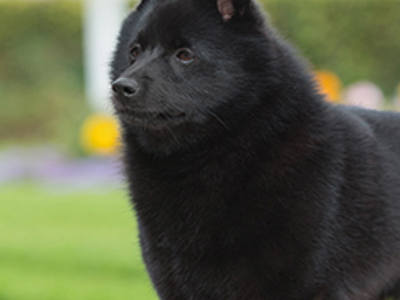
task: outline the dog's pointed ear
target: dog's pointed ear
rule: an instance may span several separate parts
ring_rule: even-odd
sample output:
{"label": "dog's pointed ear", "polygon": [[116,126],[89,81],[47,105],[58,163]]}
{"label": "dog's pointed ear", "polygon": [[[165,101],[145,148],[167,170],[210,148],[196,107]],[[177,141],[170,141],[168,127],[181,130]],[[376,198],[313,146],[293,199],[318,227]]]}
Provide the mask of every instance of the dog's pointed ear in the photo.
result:
{"label": "dog's pointed ear", "polygon": [[223,17],[225,21],[229,20],[234,16],[240,15],[244,15],[249,9],[250,4],[251,0],[217,0],[217,3],[219,11]]}

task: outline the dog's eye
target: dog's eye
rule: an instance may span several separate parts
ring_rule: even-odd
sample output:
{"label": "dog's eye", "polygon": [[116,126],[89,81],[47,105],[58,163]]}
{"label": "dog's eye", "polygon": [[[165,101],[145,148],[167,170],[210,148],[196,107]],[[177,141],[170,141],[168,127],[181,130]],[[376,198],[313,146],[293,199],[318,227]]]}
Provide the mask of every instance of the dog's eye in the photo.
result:
{"label": "dog's eye", "polygon": [[176,58],[181,62],[187,64],[193,62],[195,59],[195,55],[190,49],[186,48],[181,48],[176,51]]}
{"label": "dog's eye", "polygon": [[130,54],[130,59],[131,63],[134,63],[137,59],[141,53],[141,46],[138,44],[134,45],[131,49]]}

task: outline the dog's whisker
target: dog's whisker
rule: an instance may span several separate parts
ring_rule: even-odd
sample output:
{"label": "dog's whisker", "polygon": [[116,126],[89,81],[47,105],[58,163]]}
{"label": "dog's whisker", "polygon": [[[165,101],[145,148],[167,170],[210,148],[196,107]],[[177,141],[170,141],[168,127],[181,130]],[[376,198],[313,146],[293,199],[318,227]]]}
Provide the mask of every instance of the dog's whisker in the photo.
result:
{"label": "dog's whisker", "polygon": [[220,124],[228,130],[230,131],[231,130],[229,126],[224,122],[222,120],[217,114],[210,110],[208,111],[210,115],[214,117]]}

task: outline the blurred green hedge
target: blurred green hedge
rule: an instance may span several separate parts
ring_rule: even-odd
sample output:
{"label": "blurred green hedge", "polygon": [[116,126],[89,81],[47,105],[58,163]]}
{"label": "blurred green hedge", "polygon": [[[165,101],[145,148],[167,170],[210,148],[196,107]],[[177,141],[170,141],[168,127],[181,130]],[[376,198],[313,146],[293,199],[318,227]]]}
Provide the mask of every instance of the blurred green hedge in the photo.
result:
{"label": "blurred green hedge", "polygon": [[[17,1],[2,1],[0,7],[0,141],[31,140],[71,141],[76,138],[78,128],[82,119],[88,112],[83,93],[82,34],[82,3],[78,1],[23,2]],[[347,85],[359,80],[370,80],[381,86],[388,97],[392,95],[400,78],[400,0],[262,0],[270,15],[272,22],[283,36],[289,40],[309,59],[316,69],[326,69],[337,73]]]}
{"label": "blurred green hedge", "polygon": [[264,0],[265,6],[270,14],[272,21],[282,34],[288,39],[319,69],[325,69],[335,72],[343,81],[347,85],[359,80],[369,80],[379,85],[384,91],[386,95],[391,96],[400,80],[400,0],[268,0]]}
{"label": "blurred green hedge", "polygon": [[80,123],[87,111],[83,94],[82,37],[82,4],[78,2],[33,2],[8,1],[0,3],[0,142],[13,142],[20,141],[27,142],[48,141],[64,143],[69,146],[76,139],[76,133]]}

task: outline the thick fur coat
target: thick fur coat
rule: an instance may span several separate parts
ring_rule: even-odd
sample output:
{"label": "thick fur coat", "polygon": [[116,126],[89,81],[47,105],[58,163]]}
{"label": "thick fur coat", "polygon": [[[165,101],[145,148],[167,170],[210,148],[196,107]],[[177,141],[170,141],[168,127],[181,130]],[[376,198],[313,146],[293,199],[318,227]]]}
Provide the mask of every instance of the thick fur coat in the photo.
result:
{"label": "thick fur coat", "polygon": [[219,14],[215,0],[144,0],[124,21],[112,66],[113,102],[123,130],[124,156],[127,178],[138,221],[143,259],[160,298],[164,300],[360,300],[381,299],[388,295],[400,300],[400,115],[392,112],[379,112],[327,104],[317,91],[307,66],[270,26],[258,6],[251,0],[233,0],[236,14],[226,23]]}

